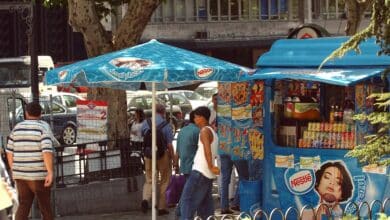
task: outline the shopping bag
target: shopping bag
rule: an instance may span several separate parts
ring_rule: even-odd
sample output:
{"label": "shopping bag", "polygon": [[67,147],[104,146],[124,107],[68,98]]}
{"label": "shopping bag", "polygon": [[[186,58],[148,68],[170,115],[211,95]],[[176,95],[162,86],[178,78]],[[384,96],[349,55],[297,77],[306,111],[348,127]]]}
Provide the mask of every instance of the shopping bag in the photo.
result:
{"label": "shopping bag", "polygon": [[169,207],[170,206],[175,205],[179,202],[184,186],[186,180],[184,175],[183,175],[176,174],[171,176],[170,182],[167,188],[166,193],[166,201]]}

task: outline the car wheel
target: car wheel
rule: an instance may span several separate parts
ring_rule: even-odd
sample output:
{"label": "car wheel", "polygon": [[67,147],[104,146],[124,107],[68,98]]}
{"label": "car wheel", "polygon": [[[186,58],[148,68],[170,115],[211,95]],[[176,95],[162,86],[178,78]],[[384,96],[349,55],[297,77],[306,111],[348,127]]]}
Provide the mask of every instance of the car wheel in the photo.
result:
{"label": "car wheel", "polygon": [[68,125],[68,127],[67,125],[63,131],[62,136],[62,142],[67,145],[71,145],[71,144],[75,143],[76,139],[76,130],[74,126]]}

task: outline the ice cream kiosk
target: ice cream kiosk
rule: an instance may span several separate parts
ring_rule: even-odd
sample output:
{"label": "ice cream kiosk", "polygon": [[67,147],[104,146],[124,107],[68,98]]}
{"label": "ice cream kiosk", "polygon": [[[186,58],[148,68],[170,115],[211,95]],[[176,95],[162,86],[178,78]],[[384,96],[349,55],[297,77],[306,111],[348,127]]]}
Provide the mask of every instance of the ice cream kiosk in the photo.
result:
{"label": "ice cream kiosk", "polygon": [[[341,215],[343,210],[347,213],[355,213],[358,207],[347,204],[353,202],[358,205],[365,201],[369,203],[375,200],[383,201],[390,196],[389,167],[377,167],[359,163],[356,158],[346,157],[346,153],[364,140],[364,136],[371,132],[374,128],[366,122],[353,121],[352,116],[357,113],[374,111],[373,101],[366,97],[374,92],[389,91],[389,77],[381,78],[383,71],[390,66],[390,56],[376,56],[379,49],[373,38],[360,45],[361,54],[350,51],[343,57],[330,60],[318,71],[320,63],[343,43],[349,39],[345,37],[336,38],[298,39],[289,39],[276,41],[268,52],[261,56],[257,62],[257,70],[243,82],[219,84],[218,115],[218,130],[220,138],[220,151],[230,153],[233,158],[243,158],[251,161],[260,160],[261,164],[257,173],[262,180],[262,209],[269,213],[275,208],[280,208],[284,213],[290,206],[301,210],[303,206],[316,208],[321,204],[325,204],[332,209],[334,215]],[[310,210],[302,215],[303,219],[310,219],[313,215]],[[362,217],[368,209],[362,208],[359,213]],[[390,205],[385,209],[390,210]],[[374,206],[379,210],[380,206]]]}

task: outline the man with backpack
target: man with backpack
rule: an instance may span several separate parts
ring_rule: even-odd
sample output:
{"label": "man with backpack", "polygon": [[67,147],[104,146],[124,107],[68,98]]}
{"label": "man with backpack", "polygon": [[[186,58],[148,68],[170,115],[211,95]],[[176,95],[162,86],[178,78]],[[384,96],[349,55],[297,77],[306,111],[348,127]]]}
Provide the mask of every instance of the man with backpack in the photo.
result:
{"label": "man with backpack", "polygon": [[[166,189],[167,189],[172,172],[172,164],[174,156],[174,152],[172,142],[174,137],[172,129],[168,122],[165,120],[166,110],[164,105],[160,104],[156,104],[156,140],[157,150],[156,154],[157,160],[157,172],[156,176],[159,177],[158,186],[157,190],[159,194],[157,199],[158,203],[157,207],[159,216],[169,214],[167,207],[165,195]],[[141,205],[141,209],[145,214],[149,206],[148,203],[152,196],[152,157],[151,159],[152,151],[152,146],[151,127],[152,123],[150,119],[148,119],[143,121],[142,131],[144,138],[144,146],[145,168],[145,181],[143,189],[143,199]],[[175,168],[177,164],[173,164]]]}

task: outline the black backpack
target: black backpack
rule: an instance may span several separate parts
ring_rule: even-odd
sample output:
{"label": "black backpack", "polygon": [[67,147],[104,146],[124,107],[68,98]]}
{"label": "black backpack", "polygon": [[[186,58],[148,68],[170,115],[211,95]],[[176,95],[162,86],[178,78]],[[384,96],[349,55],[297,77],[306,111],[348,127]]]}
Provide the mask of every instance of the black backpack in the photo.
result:
{"label": "black backpack", "polygon": [[[162,130],[165,126],[169,124],[167,121],[163,121],[156,129],[156,139],[157,151],[156,153],[157,159],[161,158],[164,154],[167,148],[168,143],[162,131]],[[144,140],[144,150],[143,152],[145,157],[151,159],[152,157],[152,131],[151,127],[152,127],[150,118],[146,120],[149,126],[149,129],[143,134]]]}

